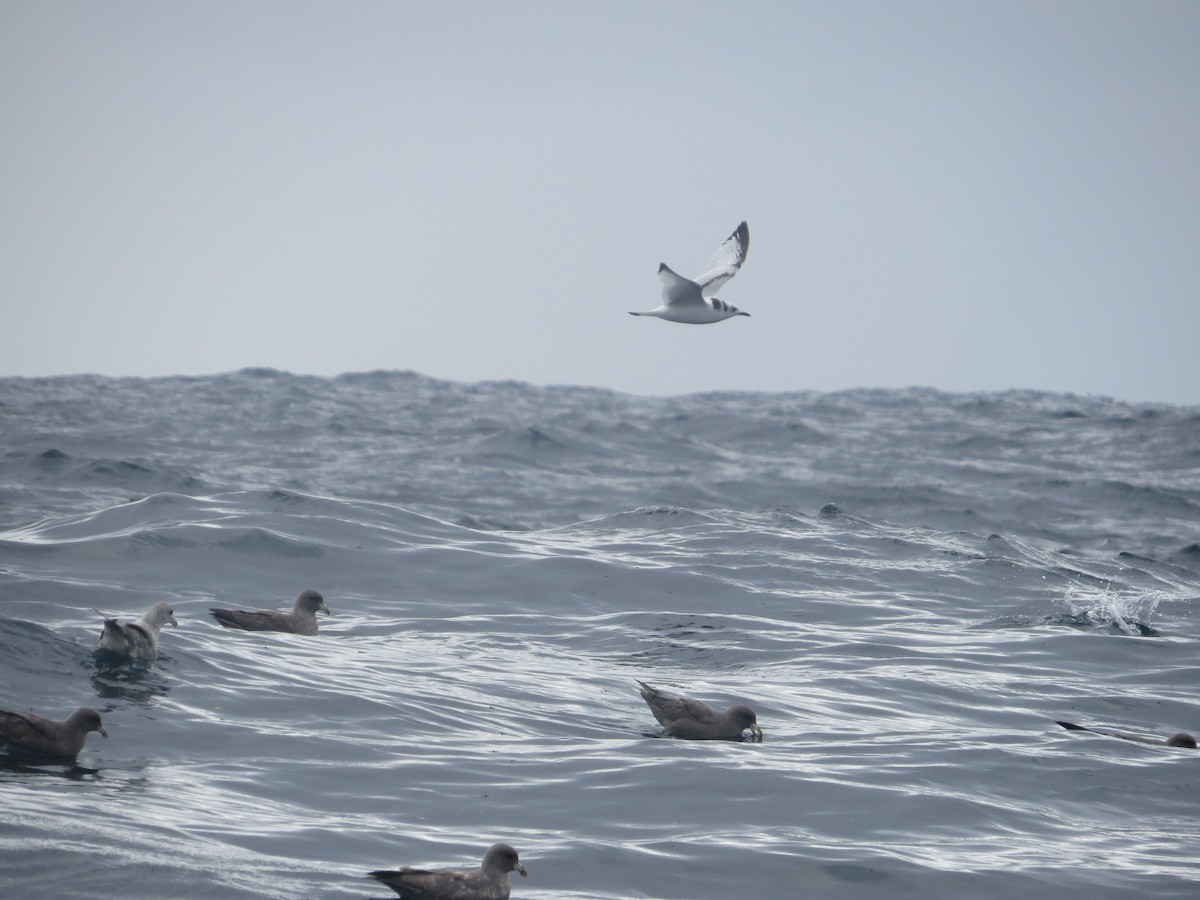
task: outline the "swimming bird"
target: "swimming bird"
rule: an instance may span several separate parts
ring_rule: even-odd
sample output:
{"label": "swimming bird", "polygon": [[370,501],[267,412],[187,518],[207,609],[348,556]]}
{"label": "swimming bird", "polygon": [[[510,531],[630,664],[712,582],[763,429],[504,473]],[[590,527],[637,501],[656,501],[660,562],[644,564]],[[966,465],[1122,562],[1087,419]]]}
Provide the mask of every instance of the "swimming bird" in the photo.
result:
{"label": "swimming bird", "polygon": [[762,729],[758,726],[755,712],[745,705],[734,705],[723,711],[719,711],[703,702],[665,692],[639,680],[640,692],[655,717],[670,736],[693,740],[741,740],[746,729],[751,730],[751,740],[762,741]]}
{"label": "swimming bird", "polygon": [[651,316],[675,322],[694,324],[714,323],[736,316],[751,315],[711,295],[738,272],[748,253],[749,235],[747,223],[743,221],[711,257],[706,271],[694,279],[683,278],[660,261],[658,273],[663,285],[661,306],[645,312],[629,312],[636,316]]}
{"label": "swimming bird", "polygon": [[230,628],[252,631],[271,631],[292,633],[304,635],[316,635],[319,631],[315,612],[322,611],[328,615],[329,611],[321,594],[317,590],[307,589],[299,594],[290,613],[272,610],[249,611],[218,608],[210,608],[210,613],[221,625]]}
{"label": "swimming bird", "polygon": [[94,709],[81,707],[72,712],[64,721],[58,722],[30,713],[22,713],[0,710],[0,742],[5,742],[19,749],[59,757],[74,758],[83,747],[88,733],[98,731],[102,736],[108,737],[99,715]]}
{"label": "swimming bird", "polygon": [[487,850],[479,870],[449,869],[426,870],[404,867],[398,870],[380,870],[369,872],[370,876],[389,886],[402,898],[409,900],[508,900],[510,893],[508,873],[515,870],[527,878],[527,872],[520,862],[516,850],[506,843],[496,843]]}
{"label": "swimming bird", "polygon": [[100,613],[105,619],[103,630],[98,642],[99,648],[140,661],[152,661],[156,659],[159,633],[165,624],[178,625],[171,607],[165,603],[156,603],[138,621],[126,624]]}
{"label": "swimming bird", "polygon": [[1055,720],[1057,724],[1068,730],[1081,731],[1147,744],[1180,748],[1198,749],[1197,739],[1193,736],[1184,732],[1176,733],[1166,738],[1147,737],[1126,733],[1082,726],[1068,722]]}

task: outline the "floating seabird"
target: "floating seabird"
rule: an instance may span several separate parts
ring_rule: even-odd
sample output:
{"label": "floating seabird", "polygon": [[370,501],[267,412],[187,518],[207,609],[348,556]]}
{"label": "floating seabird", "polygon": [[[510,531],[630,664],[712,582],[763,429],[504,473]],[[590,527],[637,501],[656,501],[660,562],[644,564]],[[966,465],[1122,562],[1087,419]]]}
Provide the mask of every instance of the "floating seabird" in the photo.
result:
{"label": "floating seabird", "polygon": [[72,712],[64,721],[58,722],[30,713],[22,713],[0,710],[0,742],[5,742],[19,749],[57,757],[74,758],[83,747],[88,733],[96,731],[108,737],[99,715],[94,709],[81,707]]}
{"label": "floating seabird", "polygon": [[165,603],[156,603],[138,621],[131,623],[124,623],[100,613],[105,619],[104,627],[98,642],[99,648],[137,660],[152,661],[157,658],[157,646],[159,633],[165,624],[178,625],[171,607]]}
{"label": "floating seabird", "polygon": [[328,615],[329,611],[321,594],[315,590],[308,589],[299,594],[290,613],[272,610],[249,611],[218,608],[211,608],[210,613],[221,625],[230,628],[252,631],[271,631],[292,633],[304,635],[316,635],[319,631],[315,612],[322,611]]}
{"label": "floating seabird", "polygon": [[734,705],[723,711],[719,711],[703,702],[665,692],[639,680],[641,694],[657,720],[665,729],[668,735],[682,739],[699,740],[742,740],[745,729],[751,730],[751,740],[762,741],[762,729],[758,726],[755,712],[745,705]]}
{"label": "floating seabird", "polygon": [[1153,745],[1195,749],[1199,746],[1196,738],[1190,734],[1183,732],[1176,733],[1166,738],[1148,737],[1121,732],[1087,727],[1063,721],[1057,721],[1055,723],[1068,730],[1079,731],[1084,731],[1100,735],[1109,736],[1135,742]]}
{"label": "floating seabird", "polygon": [[692,280],[680,276],[664,263],[660,263],[658,274],[663,283],[662,305],[650,311],[629,313],[636,316],[652,316],[675,322],[694,324],[715,323],[734,316],[749,316],[750,314],[712,296],[720,287],[737,273],[748,253],[749,235],[747,224],[744,220],[723,244],[719,247],[710,260],[706,272]]}
{"label": "floating seabird", "polygon": [[508,900],[510,893],[508,873],[515,870],[526,878],[527,872],[520,863],[516,849],[505,843],[497,843],[488,849],[478,870],[446,869],[427,870],[404,867],[398,870],[380,870],[369,872],[370,876],[389,886],[402,898],[409,900]]}

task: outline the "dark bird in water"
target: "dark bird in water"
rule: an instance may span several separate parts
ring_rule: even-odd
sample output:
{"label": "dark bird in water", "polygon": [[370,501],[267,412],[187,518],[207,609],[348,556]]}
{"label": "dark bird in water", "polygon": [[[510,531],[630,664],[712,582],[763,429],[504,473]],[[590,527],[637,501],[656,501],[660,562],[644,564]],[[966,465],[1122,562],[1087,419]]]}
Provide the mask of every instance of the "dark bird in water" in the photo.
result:
{"label": "dark bird in water", "polygon": [[402,898],[409,900],[508,900],[510,893],[509,872],[516,871],[526,878],[527,872],[520,862],[516,850],[506,843],[496,843],[486,851],[480,869],[443,869],[427,870],[405,867],[398,870],[379,870],[368,873],[371,877],[389,886]]}
{"label": "dark bird in water", "polygon": [[315,590],[308,589],[300,593],[295,602],[292,611],[287,613],[275,610],[248,611],[218,608],[209,610],[217,622],[226,627],[250,631],[270,631],[291,633],[311,636],[318,634],[317,611],[321,611],[328,615],[329,611],[321,594]]}
{"label": "dark bird in water", "polygon": [[1198,745],[1195,737],[1185,732],[1176,733],[1166,738],[1148,737],[1121,732],[1087,727],[1068,722],[1055,720],[1057,724],[1068,730],[1077,731],[1083,731],[1145,744],[1182,748],[1196,749]]}
{"label": "dark bird in water", "polygon": [[106,619],[97,647],[138,661],[154,661],[157,657],[157,650],[159,633],[165,624],[178,625],[171,607],[165,603],[158,603],[153,606],[136,622],[124,623],[100,613]]}
{"label": "dark bird in water", "polygon": [[57,757],[74,758],[83,747],[88,733],[98,731],[102,736],[108,737],[99,715],[94,709],[81,707],[72,712],[64,721],[58,722],[30,713],[22,713],[0,710],[0,742],[5,742],[17,749]]}
{"label": "dark bird in water", "polygon": [[641,694],[657,720],[670,736],[694,740],[742,740],[744,731],[750,729],[752,740],[762,741],[762,731],[758,724],[755,712],[745,705],[734,705],[723,711],[719,711],[703,702],[665,692],[639,680]]}

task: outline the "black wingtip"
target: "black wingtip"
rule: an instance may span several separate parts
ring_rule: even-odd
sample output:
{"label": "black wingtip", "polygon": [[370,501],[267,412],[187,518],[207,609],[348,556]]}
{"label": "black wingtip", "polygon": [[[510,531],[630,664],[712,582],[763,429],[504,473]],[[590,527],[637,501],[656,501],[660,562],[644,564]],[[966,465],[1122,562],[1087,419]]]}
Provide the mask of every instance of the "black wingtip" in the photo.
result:
{"label": "black wingtip", "polygon": [[660,261],[660,264],[657,271],[660,273],[665,269],[669,268],[665,263]]}
{"label": "black wingtip", "polygon": [[743,220],[735,231],[731,237],[737,237],[739,243],[741,248],[741,257],[743,261],[748,254],[749,244],[749,233],[747,221]]}
{"label": "black wingtip", "polygon": [[1083,726],[1068,722],[1056,720],[1056,723],[1065,729],[1070,730],[1089,730]]}

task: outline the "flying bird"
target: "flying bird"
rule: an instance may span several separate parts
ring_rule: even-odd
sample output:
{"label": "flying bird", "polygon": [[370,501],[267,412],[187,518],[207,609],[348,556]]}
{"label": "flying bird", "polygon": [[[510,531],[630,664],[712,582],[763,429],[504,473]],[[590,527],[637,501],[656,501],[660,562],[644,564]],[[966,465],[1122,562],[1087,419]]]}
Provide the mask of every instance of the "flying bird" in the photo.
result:
{"label": "flying bird", "polygon": [[663,285],[661,306],[645,312],[630,312],[631,315],[656,317],[670,321],[691,324],[705,324],[718,322],[736,316],[750,316],[748,314],[712,295],[738,272],[748,253],[749,235],[747,223],[743,221],[713,255],[705,272],[694,279],[683,278],[664,263],[660,263],[658,273]]}
{"label": "flying bird", "polygon": [[520,862],[516,850],[508,844],[498,843],[487,849],[480,868],[475,870],[455,869],[426,870],[404,867],[398,870],[380,870],[369,872],[370,876],[387,885],[405,900],[508,900],[510,893],[508,873],[515,870],[527,878],[527,872]]}

